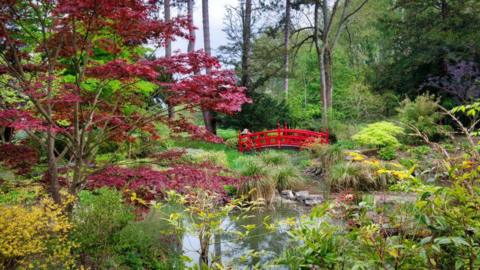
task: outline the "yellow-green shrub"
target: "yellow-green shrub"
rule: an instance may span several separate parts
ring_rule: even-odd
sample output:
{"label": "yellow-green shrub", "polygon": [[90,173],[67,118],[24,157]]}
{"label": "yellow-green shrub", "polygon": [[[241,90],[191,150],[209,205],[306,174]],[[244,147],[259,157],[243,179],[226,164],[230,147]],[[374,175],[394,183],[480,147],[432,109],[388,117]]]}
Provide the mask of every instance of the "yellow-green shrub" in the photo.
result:
{"label": "yellow-green shrub", "polygon": [[368,125],[355,135],[351,138],[356,142],[361,145],[372,147],[376,147],[380,148],[385,147],[398,147],[400,144],[398,140],[398,137],[404,134],[403,128],[398,126],[390,122],[383,121],[374,123]]}
{"label": "yellow-green shrub", "polygon": [[24,269],[28,268],[43,269],[66,269],[73,264],[73,259],[70,253],[75,244],[68,239],[72,225],[67,217],[62,213],[63,209],[54,203],[49,199],[44,199],[38,204],[30,207],[26,207],[22,205],[0,205],[0,269]]}

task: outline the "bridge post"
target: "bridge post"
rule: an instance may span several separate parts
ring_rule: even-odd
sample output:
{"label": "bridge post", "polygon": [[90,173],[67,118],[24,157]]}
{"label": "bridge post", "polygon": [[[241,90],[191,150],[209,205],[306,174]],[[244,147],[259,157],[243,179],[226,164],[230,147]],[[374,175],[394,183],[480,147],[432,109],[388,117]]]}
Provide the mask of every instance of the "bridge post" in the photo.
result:
{"label": "bridge post", "polygon": [[277,139],[276,137],[277,143],[277,148],[280,148],[281,146],[281,135],[280,124],[281,123],[277,122]]}

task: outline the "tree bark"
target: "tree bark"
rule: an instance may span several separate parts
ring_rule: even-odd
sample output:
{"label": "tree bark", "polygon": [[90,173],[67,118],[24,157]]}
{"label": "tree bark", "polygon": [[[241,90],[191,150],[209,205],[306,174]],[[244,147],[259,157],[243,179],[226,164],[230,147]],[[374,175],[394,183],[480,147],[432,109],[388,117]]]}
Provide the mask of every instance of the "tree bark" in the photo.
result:
{"label": "tree bark", "polygon": [[187,15],[191,24],[191,28],[189,30],[189,35],[190,35],[192,39],[189,40],[188,45],[187,51],[189,52],[193,52],[195,49],[195,41],[196,35],[195,30],[193,27],[193,14],[194,4],[194,0],[187,0]]}
{"label": "tree bark", "polygon": [[[320,74],[320,83],[321,81],[320,90],[322,101],[321,105],[322,111],[322,124],[324,127],[328,127],[328,113],[329,109],[328,104],[328,86],[326,74],[325,56],[326,52],[325,41],[325,37],[324,28],[322,32],[319,25],[320,21],[319,15],[320,3],[316,0],[314,7],[314,37],[313,35],[317,56],[317,60],[319,68]],[[327,20],[324,14],[322,26]],[[318,39],[321,33],[322,40]],[[324,9],[321,10],[325,11]]]}
{"label": "tree bark", "polygon": [[327,102],[326,104],[328,109],[331,109],[333,105],[333,82],[332,75],[333,63],[331,51],[329,47],[326,47],[325,50],[324,58],[325,68],[324,73],[326,84],[326,90]]}
{"label": "tree bark", "polygon": [[209,266],[209,251],[210,243],[211,239],[210,228],[207,227],[201,232],[199,236],[200,246],[200,251],[199,264],[201,269],[204,269],[204,266]]}
{"label": "tree bark", "polygon": [[[171,7],[170,0],[164,0],[164,20],[168,23],[171,19]],[[165,57],[167,57],[167,58],[172,56],[172,43],[170,39],[169,38],[166,42],[165,51]],[[168,99],[168,97],[166,101],[168,108],[168,117],[171,121],[175,116],[174,109],[174,106],[169,103]]]}
{"label": "tree bark", "polygon": [[242,58],[241,62],[242,72],[241,81],[241,85],[247,88],[247,91],[249,91],[250,81],[249,65],[251,45],[251,24],[252,4],[252,0],[246,0],[245,5],[243,17],[242,42]]}
{"label": "tree bark", "polygon": [[53,199],[57,204],[61,203],[60,189],[58,179],[58,171],[57,160],[55,154],[55,134],[53,130],[51,125],[49,125],[47,133],[47,149],[48,169],[47,173],[50,184],[49,186],[51,195]]}
{"label": "tree bark", "polygon": [[329,108],[328,103],[329,105],[328,98],[328,88],[327,75],[326,77],[327,72],[326,70],[327,68],[325,64],[325,51],[322,47],[321,52],[319,58],[319,65],[320,73],[321,85],[322,107],[322,123],[324,127],[328,127],[328,114]]}
{"label": "tree bark", "polygon": [[285,94],[285,98],[288,99],[289,81],[289,43],[290,29],[291,9],[291,5],[290,0],[286,0],[286,8],[284,36],[284,82],[283,86]]}
{"label": "tree bark", "polygon": [[[206,54],[211,55],[211,43],[210,38],[209,15],[209,11],[208,0],[202,0],[202,7],[203,27],[204,49]],[[214,134],[218,133],[216,132],[216,118],[214,112],[204,108],[202,108],[202,111],[205,127],[208,131]],[[207,74],[211,71],[207,69]]]}
{"label": "tree bark", "polygon": [[[336,0],[332,1],[326,0],[315,0],[314,5],[314,32],[313,37],[316,49],[320,73],[322,101],[322,122],[325,127],[328,127],[328,113],[332,107],[333,101],[333,57],[332,53],[336,43],[340,36],[344,27],[348,22],[351,17],[361,10],[368,0],[364,0],[356,7],[350,10],[351,1],[346,1]],[[321,18],[319,13],[321,9]],[[336,21],[334,17],[338,17]]]}

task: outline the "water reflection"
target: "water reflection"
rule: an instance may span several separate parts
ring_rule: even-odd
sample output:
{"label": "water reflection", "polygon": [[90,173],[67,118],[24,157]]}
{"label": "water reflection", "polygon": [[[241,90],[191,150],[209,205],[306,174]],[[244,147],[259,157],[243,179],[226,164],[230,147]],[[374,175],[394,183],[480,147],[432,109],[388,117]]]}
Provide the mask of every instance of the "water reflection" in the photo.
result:
{"label": "water reflection", "polygon": [[[284,225],[273,231],[267,229],[264,220],[269,224],[276,224],[290,218],[298,219],[301,215],[306,213],[307,209],[301,205],[291,203],[287,204],[278,202],[267,208],[257,211],[246,218],[238,220],[231,218],[226,219],[222,224],[225,231],[235,231],[246,232],[245,226],[250,225],[255,225],[255,229],[252,230],[248,236],[239,241],[237,237],[229,234],[215,235],[213,243],[210,247],[210,255],[214,261],[220,262],[224,265],[234,265],[237,267],[248,267],[257,264],[262,264],[281,254],[284,250],[288,241],[288,236]],[[186,233],[183,238],[183,248],[184,254],[192,259],[192,264],[199,261],[199,257],[200,244],[197,236],[192,234]]]}

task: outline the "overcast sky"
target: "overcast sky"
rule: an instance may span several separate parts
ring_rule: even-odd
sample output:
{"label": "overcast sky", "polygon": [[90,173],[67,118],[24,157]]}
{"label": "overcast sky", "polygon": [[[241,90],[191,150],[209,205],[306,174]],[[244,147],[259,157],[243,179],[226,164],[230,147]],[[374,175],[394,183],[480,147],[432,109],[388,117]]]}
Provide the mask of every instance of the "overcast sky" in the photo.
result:
{"label": "overcast sky", "polygon": [[[222,31],[224,18],[225,18],[226,10],[226,5],[236,5],[238,2],[238,0],[210,0],[209,3],[210,31],[212,51],[213,54],[216,54],[218,47],[227,43],[226,36]],[[196,33],[196,49],[199,49],[203,48],[202,14],[201,1],[195,1],[194,16],[194,23],[197,28]],[[186,51],[188,43],[183,40],[179,40],[173,43],[173,49],[176,50]]]}

